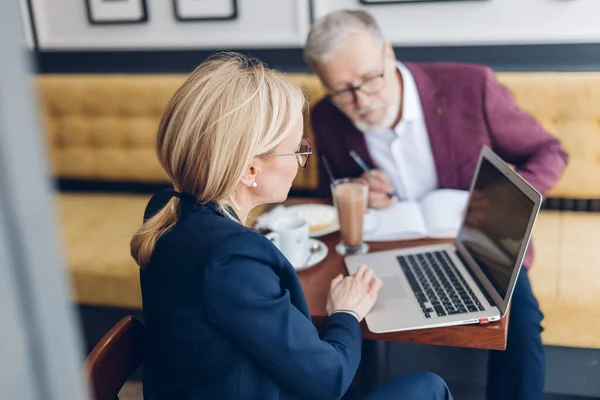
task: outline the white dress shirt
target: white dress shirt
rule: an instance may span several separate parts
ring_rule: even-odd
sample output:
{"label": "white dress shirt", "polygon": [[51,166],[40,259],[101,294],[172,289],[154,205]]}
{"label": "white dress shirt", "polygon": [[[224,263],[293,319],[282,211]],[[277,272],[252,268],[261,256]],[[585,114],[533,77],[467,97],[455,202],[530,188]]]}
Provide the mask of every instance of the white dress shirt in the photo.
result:
{"label": "white dress shirt", "polygon": [[414,79],[410,71],[401,63],[397,61],[397,66],[403,81],[403,111],[402,118],[394,128],[384,132],[365,133],[366,142],[372,158],[376,166],[387,174],[393,186],[401,200],[417,200],[429,192],[437,188],[437,175],[418,90]]}

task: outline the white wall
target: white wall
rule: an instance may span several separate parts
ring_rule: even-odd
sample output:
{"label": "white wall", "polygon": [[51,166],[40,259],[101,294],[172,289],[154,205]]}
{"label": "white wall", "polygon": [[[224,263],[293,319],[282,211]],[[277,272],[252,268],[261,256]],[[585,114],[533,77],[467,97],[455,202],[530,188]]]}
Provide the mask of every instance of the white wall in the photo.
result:
{"label": "white wall", "polygon": [[600,42],[600,0],[497,0],[438,3],[416,3],[381,5],[359,6],[357,0],[315,0],[315,16],[319,17],[334,9],[347,8],[360,8],[370,11],[377,19],[389,40],[396,45],[458,45],[481,44],[526,44],[582,42]]}
{"label": "white wall", "polygon": [[[309,0],[238,0],[238,19],[234,21],[180,22],[173,17],[172,0],[147,0],[149,21],[144,24],[93,26],[88,23],[83,0],[32,0],[40,48],[45,50],[60,49],[68,50],[91,49],[187,49],[298,47],[303,45],[309,26]],[[396,45],[418,45],[523,44],[585,42],[600,42],[600,0],[499,0],[417,3],[363,6],[356,0],[312,0],[316,18],[338,8],[362,8],[373,13],[381,25],[387,37]]]}
{"label": "white wall", "polygon": [[33,0],[40,47],[44,49],[129,49],[142,48],[165,49],[205,48],[210,49],[227,47],[248,48],[301,46],[304,40],[309,26],[308,0],[238,0],[238,19],[233,21],[212,21],[180,22],[175,19],[171,0],[147,0],[149,22],[141,24],[113,25],[96,26],[88,24],[83,0]]}

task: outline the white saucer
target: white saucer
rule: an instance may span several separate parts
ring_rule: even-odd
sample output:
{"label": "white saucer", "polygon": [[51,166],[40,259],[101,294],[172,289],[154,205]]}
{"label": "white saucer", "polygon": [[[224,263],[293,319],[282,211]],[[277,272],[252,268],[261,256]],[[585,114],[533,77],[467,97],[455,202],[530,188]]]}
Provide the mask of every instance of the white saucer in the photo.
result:
{"label": "white saucer", "polygon": [[300,204],[292,206],[285,206],[279,205],[269,212],[260,215],[257,219],[257,227],[264,227],[272,230],[272,223],[278,219],[284,217],[298,217],[303,210],[322,210],[333,214],[334,218],[332,222],[327,228],[318,230],[313,230],[309,232],[309,237],[320,237],[335,232],[339,230],[339,226],[336,209],[333,206],[325,204]]}
{"label": "white saucer", "polygon": [[331,223],[327,228],[318,230],[310,230],[309,236],[314,238],[324,236],[331,233],[335,232],[339,230],[339,224],[337,216],[337,210],[333,206],[325,204],[297,204],[299,205],[289,206],[285,208],[285,212],[296,217],[299,217],[299,214],[304,210],[323,210],[328,212],[332,214],[334,218]]}
{"label": "white saucer", "polygon": [[308,264],[304,265],[292,265],[298,271],[306,269],[311,267],[317,264],[325,259],[328,253],[328,247],[324,243],[317,239],[309,238],[309,246],[311,249],[314,243],[318,244],[319,248],[316,252],[312,253],[308,261]]}

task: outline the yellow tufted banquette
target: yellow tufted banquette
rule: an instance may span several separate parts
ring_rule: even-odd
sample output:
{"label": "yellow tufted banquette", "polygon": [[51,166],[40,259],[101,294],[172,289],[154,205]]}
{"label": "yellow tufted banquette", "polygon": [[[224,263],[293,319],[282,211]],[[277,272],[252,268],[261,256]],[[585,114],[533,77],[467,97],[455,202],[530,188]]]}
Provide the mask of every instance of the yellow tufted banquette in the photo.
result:
{"label": "yellow tufted banquette", "polygon": [[[154,156],[154,143],[157,125],[168,100],[185,79],[185,75],[45,75],[36,77],[52,173],[56,178],[92,181],[162,183],[168,181]],[[600,321],[600,256],[596,249],[600,239],[600,213],[560,211],[542,211],[534,233],[536,256],[532,271],[532,282],[545,316],[543,339],[546,344],[600,348],[600,324],[590,325],[590,321]],[[137,267],[129,255],[129,239],[140,223],[148,195],[61,192],[57,194],[64,248],[72,281],[74,299],[82,304],[139,308],[141,304]],[[600,199],[600,73],[499,73],[498,78],[510,88],[520,106],[534,115],[546,129],[561,139],[570,157],[569,167],[549,196],[573,199]],[[306,74],[293,74],[292,79],[304,88],[311,104],[325,93],[316,77]],[[317,184],[318,157],[314,157],[310,167],[300,171],[294,183],[294,189],[314,189]],[[312,133],[307,123],[305,133],[311,138]]]}

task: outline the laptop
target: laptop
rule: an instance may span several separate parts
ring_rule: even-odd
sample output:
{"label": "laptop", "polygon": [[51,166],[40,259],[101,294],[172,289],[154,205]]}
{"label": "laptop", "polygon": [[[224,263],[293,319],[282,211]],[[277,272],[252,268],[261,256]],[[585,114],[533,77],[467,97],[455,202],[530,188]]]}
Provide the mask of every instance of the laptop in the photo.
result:
{"label": "laptop", "polygon": [[486,323],[499,320],[506,314],[521,266],[542,201],[541,194],[505,163],[489,148],[484,146],[480,154],[470,190],[467,204],[457,236],[453,243],[414,247],[344,257],[349,274],[354,274],[362,263],[368,265],[383,282],[377,302],[365,319],[370,331],[379,333],[468,324]]}

